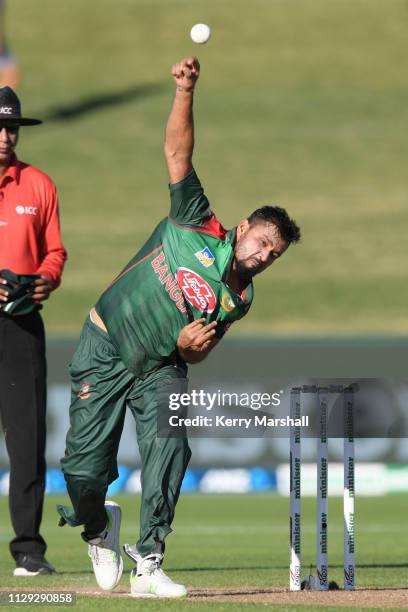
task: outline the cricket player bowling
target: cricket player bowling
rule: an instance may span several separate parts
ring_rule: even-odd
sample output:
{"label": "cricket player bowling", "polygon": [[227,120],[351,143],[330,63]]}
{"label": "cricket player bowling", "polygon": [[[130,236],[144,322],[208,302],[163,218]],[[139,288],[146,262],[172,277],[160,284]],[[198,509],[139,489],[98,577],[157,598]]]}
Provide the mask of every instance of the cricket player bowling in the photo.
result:
{"label": "cricket player bowling", "polygon": [[[177,63],[171,68],[175,84],[175,96],[166,127],[164,150],[169,175],[170,205],[169,215],[159,223],[145,244],[111,283],[92,309],[83,327],[79,344],[71,363],[72,397],[65,455],[61,462],[73,508],[59,506],[60,525],[83,526],[82,538],[87,544],[97,583],[104,590],[114,589],[121,579],[123,564],[120,545],[121,510],[118,505],[105,499],[108,485],[117,478],[117,453],[127,407],[133,414],[142,465],[141,479],[142,491],[139,535],[135,545],[125,545],[124,550],[135,563],[130,580],[131,595],[135,597],[183,597],[187,595],[187,587],[173,582],[162,570],[166,537],[170,532],[184,474],[191,455],[186,437],[159,437],[157,433],[158,415],[168,408],[169,397],[176,385],[180,393],[187,390],[187,366],[200,362],[209,354],[232,324],[246,315],[253,300],[253,277],[269,268],[290,246],[300,240],[300,230],[283,208],[263,205],[230,230],[226,230],[213,212],[192,163],[194,145],[193,100],[200,69],[198,58],[190,57]],[[137,221],[137,205],[129,212]]]}

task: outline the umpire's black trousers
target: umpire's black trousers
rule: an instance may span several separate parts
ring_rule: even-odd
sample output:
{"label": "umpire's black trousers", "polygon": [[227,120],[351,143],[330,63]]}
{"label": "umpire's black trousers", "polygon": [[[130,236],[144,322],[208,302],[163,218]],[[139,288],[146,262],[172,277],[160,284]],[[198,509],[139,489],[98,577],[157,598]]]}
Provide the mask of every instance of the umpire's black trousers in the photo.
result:
{"label": "umpire's black trousers", "polygon": [[19,553],[45,554],[46,544],[39,532],[42,515],[45,481],[46,395],[46,371],[44,327],[40,314],[36,311],[27,315],[11,316],[0,313],[0,413],[10,464],[10,480],[9,503],[11,519],[16,536],[10,543],[10,550],[15,559]]}

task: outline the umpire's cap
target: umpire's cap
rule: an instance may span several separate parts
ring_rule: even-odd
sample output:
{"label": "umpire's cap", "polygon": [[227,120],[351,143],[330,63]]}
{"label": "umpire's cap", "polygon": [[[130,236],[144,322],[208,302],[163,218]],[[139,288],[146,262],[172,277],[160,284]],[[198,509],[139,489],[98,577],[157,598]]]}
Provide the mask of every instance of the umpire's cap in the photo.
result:
{"label": "umpire's cap", "polygon": [[10,86],[6,86],[0,89],[0,121],[9,121],[24,126],[29,126],[41,124],[43,122],[37,119],[22,117],[21,112],[21,104],[19,98]]}

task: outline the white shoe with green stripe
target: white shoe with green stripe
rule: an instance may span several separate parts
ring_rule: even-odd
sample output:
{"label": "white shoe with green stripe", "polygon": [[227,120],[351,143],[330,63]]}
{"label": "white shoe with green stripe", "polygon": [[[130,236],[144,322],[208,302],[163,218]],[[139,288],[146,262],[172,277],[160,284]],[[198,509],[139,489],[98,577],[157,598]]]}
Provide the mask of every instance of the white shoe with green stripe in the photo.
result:
{"label": "white shoe with green stripe", "polygon": [[182,585],[174,583],[160,568],[161,563],[163,558],[163,554],[150,554],[143,558],[139,556],[136,567],[132,570],[130,578],[131,590],[131,596],[143,598],[181,598],[187,596],[187,589]]}
{"label": "white shoe with green stripe", "polygon": [[106,501],[105,507],[108,517],[108,524],[106,529],[100,534],[92,539],[88,539],[88,554],[92,561],[93,569],[97,583],[101,589],[110,591],[115,588],[121,579],[123,568],[123,560],[120,553],[119,538],[121,519],[121,510],[119,505],[111,501]]}

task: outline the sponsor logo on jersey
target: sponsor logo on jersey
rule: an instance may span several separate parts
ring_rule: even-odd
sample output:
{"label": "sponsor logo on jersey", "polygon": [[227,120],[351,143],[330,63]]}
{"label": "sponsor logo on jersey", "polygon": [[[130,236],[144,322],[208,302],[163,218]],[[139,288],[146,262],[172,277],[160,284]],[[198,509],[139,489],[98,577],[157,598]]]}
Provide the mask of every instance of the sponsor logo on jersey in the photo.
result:
{"label": "sponsor logo on jersey", "polygon": [[92,388],[91,389],[91,385],[87,383],[84,383],[81,387],[78,393],[77,397],[82,400],[88,399],[90,397]]}
{"label": "sponsor logo on jersey", "polygon": [[18,205],[17,207],[16,205],[16,210],[17,214],[21,215],[25,214],[30,215],[36,215],[38,211],[38,208],[34,206],[28,206]]}
{"label": "sponsor logo on jersey", "polygon": [[3,226],[8,225],[8,222],[4,221],[0,221],[0,227]]}
{"label": "sponsor logo on jersey", "polygon": [[235,309],[235,304],[234,302],[228,293],[224,293],[221,298],[220,302],[222,307],[228,313]]}
{"label": "sponsor logo on jersey", "polygon": [[184,297],[176,278],[168,271],[170,267],[166,263],[165,253],[162,250],[159,254],[151,263],[153,269],[170,298],[176,305],[179,311],[183,313],[186,312],[186,308],[184,304]]}
{"label": "sponsor logo on jersey", "polygon": [[199,260],[202,265],[206,268],[210,267],[214,262],[215,258],[210,249],[206,245],[202,250],[195,253],[194,252],[195,257]]}
{"label": "sponsor logo on jersey", "polygon": [[190,269],[181,267],[177,272],[177,280],[184,296],[190,304],[202,312],[210,313],[214,311],[216,303],[216,298],[213,290],[209,284],[196,273]]}

